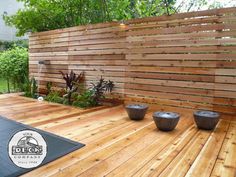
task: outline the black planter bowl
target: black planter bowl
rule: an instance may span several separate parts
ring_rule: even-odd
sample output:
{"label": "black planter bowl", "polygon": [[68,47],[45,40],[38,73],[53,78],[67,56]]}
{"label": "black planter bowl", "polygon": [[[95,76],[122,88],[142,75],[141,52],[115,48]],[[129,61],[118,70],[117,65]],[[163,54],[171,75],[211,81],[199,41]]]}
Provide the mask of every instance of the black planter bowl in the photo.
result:
{"label": "black planter bowl", "polygon": [[170,131],[174,130],[179,121],[180,115],[176,113],[170,112],[155,112],[153,115],[153,119],[158,129],[164,131]]}
{"label": "black planter bowl", "polygon": [[142,120],[145,116],[146,113],[148,109],[148,105],[142,104],[130,104],[125,107],[129,117],[132,120]]}
{"label": "black planter bowl", "polygon": [[210,111],[199,110],[199,111],[194,112],[194,119],[196,124],[199,129],[210,130],[216,129],[215,128],[216,126],[219,121],[220,115],[220,114],[216,112]]}

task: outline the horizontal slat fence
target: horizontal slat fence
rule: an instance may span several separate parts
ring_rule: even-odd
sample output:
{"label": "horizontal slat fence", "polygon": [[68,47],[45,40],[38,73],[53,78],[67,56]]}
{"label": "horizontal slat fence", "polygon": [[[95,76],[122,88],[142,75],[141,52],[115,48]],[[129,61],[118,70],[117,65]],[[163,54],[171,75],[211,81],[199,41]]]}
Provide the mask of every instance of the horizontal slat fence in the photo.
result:
{"label": "horizontal slat fence", "polygon": [[[53,82],[55,87],[64,87],[64,82],[58,72],[61,70],[66,72],[72,70],[78,73],[85,70],[86,84],[97,81],[101,75],[105,78],[113,80],[116,86],[113,95],[129,102],[137,102],[135,101],[157,104],[162,108],[181,107],[193,109],[208,109],[226,113],[235,114],[236,108],[236,8],[227,8],[196,12],[177,14],[170,16],[151,17],[139,19],[135,19],[127,21],[126,25],[121,25],[117,22],[81,26],[32,34],[30,37],[30,74],[40,81],[40,89],[45,88],[45,84],[49,81]],[[44,65],[39,78],[39,69],[38,60],[50,60],[50,65]]]}

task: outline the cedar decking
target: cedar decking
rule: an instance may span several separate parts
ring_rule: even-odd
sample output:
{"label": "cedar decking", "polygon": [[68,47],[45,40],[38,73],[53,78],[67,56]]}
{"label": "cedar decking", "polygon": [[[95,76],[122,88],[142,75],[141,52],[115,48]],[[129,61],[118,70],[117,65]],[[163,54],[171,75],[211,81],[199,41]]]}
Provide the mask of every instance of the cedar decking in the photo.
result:
{"label": "cedar decking", "polygon": [[162,132],[157,130],[151,117],[152,112],[148,113],[145,120],[137,122],[128,119],[123,106],[93,108],[89,110],[84,110],[76,108],[42,102],[38,102],[34,100],[18,96],[14,96],[0,95],[0,114],[11,119],[42,129],[73,140],[85,143],[85,147],[31,172],[24,176],[82,176],[88,177],[93,176],[164,176],[221,176],[234,177],[236,174],[236,120],[228,118],[220,121],[217,128],[214,132],[198,130],[194,125],[191,112],[181,112],[182,116],[176,130],[171,132]]}

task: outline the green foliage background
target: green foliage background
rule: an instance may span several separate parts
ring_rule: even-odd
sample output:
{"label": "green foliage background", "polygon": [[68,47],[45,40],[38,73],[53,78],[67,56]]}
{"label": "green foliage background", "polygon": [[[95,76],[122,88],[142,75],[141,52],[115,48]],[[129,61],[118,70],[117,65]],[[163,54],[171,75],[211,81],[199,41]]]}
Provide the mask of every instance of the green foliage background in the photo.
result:
{"label": "green foliage background", "polygon": [[17,35],[21,36],[28,32],[37,32],[63,28],[81,25],[112,21],[117,21],[135,18],[139,18],[153,16],[159,16],[165,14],[169,15],[174,13],[185,12],[224,7],[229,5],[236,6],[235,0],[232,0],[226,3],[225,1],[192,0],[121,0],[16,0],[24,4],[24,8],[19,10],[15,15],[3,15],[3,18],[8,26],[15,26],[18,30]]}
{"label": "green foliage background", "polygon": [[110,21],[117,21],[125,19],[137,18],[141,17],[154,16],[165,14],[170,14],[175,12],[173,7],[176,0],[17,0],[20,2],[24,2],[25,8],[18,11],[17,14],[10,16],[5,15],[3,17],[6,23],[9,25],[15,26],[18,30],[18,34],[19,36],[23,35],[29,31],[34,32],[44,31],[69,27],[93,23],[105,22]]}
{"label": "green foliage background", "polygon": [[28,40],[24,40],[10,41],[1,41],[0,39],[0,51],[2,51],[10,49],[15,47],[16,46],[26,48],[28,48],[29,44],[28,45]]}
{"label": "green foliage background", "polygon": [[25,48],[16,46],[8,50],[3,51],[0,55],[0,78],[6,80],[7,82],[8,88],[8,92],[10,92],[10,84],[12,83],[15,89],[17,88],[21,90],[23,86],[22,83],[23,85],[26,75],[28,78],[28,52],[27,48]]}

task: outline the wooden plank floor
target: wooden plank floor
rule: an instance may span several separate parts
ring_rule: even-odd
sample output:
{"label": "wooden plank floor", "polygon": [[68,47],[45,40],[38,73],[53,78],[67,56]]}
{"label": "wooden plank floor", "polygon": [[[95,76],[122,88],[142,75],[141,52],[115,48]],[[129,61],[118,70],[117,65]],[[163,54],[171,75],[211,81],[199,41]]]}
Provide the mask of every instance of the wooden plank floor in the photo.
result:
{"label": "wooden plank floor", "polygon": [[205,131],[199,130],[195,127],[191,113],[181,113],[181,119],[176,129],[171,132],[162,132],[157,130],[151,118],[153,113],[149,112],[143,121],[133,121],[129,120],[123,106],[94,108],[86,110],[44,102],[38,102],[34,100],[14,95],[9,96],[5,95],[0,95],[0,115],[56,134],[86,144],[86,146],[25,175],[30,177],[43,176],[68,176],[66,177],[79,176],[91,177],[96,176],[118,176],[122,177],[127,176],[194,176],[199,177],[212,176],[216,177],[221,176],[232,177],[236,176],[236,119],[221,120],[218,125],[215,131]]}

